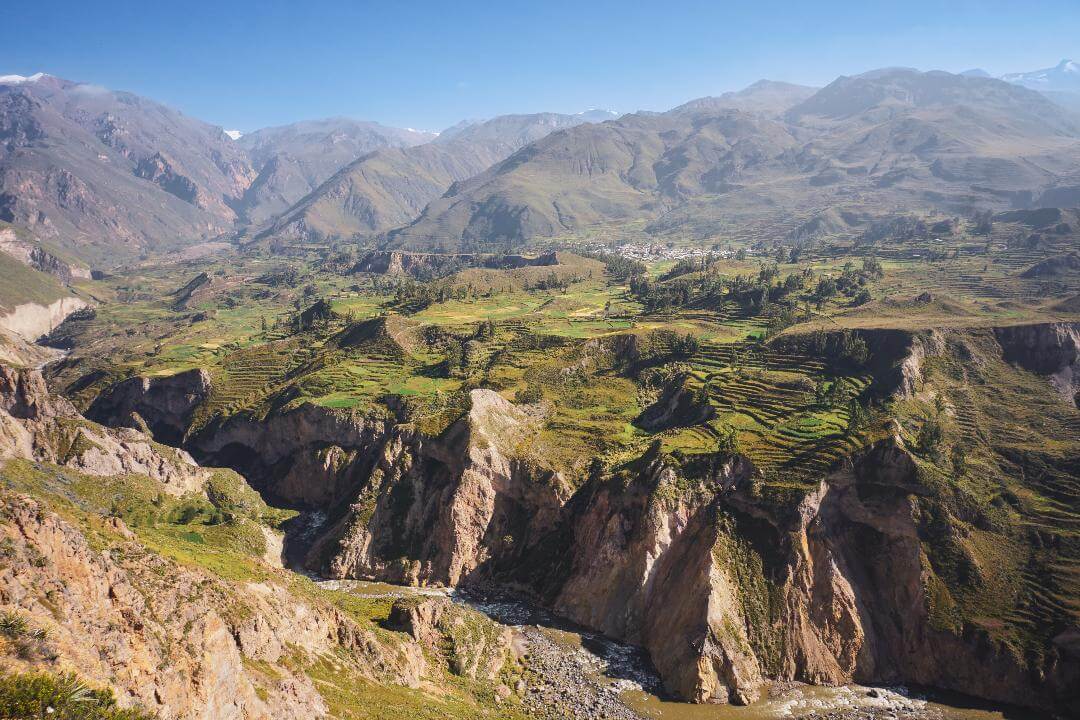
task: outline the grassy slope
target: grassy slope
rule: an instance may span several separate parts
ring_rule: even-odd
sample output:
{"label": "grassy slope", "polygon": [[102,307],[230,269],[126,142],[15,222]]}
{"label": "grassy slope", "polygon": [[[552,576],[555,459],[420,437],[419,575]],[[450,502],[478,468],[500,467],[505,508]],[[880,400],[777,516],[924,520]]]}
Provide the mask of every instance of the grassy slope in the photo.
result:
{"label": "grassy slope", "polygon": [[[11,459],[0,466],[0,491],[30,494],[81,529],[94,547],[104,550],[122,541],[105,521],[108,516],[121,516],[147,550],[191,569],[234,583],[237,612],[242,612],[245,583],[261,582],[285,585],[301,600],[334,604],[392,648],[401,639],[397,633],[382,629],[381,623],[388,617],[391,601],[320,588],[306,578],[272,568],[261,560],[266,545],[260,526],[275,527],[293,513],[269,508],[240,476],[228,470],[217,471],[207,487],[211,502],[197,495],[178,499],[163,493],[147,477],[131,476],[108,478],[85,476],[71,470]],[[464,720],[480,717],[519,720],[525,718],[513,703],[497,703],[487,684],[451,674],[434,656],[425,688],[420,690],[375,682],[364,675],[355,658],[344,651],[316,658],[293,654],[283,662],[311,677],[334,717],[346,720],[379,720],[401,717]],[[271,664],[250,660],[245,663],[269,684],[281,676]]]}
{"label": "grassy slope", "polygon": [[70,293],[52,276],[38,271],[25,265],[6,253],[0,251],[0,312],[9,312],[19,305],[25,303],[34,303],[46,306]]}

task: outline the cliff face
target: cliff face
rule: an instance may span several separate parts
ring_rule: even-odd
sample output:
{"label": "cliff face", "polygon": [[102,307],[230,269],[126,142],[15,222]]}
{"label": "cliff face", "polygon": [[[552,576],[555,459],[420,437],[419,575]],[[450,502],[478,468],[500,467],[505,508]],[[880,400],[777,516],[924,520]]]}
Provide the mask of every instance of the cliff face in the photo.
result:
{"label": "cliff face", "polygon": [[[312,680],[296,667],[306,658],[332,653],[352,665],[358,679],[418,686],[426,667],[421,645],[406,641],[388,648],[334,607],[299,597],[277,582],[228,583],[202,572],[185,569],[146,550],[120,520],[108,520],[96,539],[109,545],[104,551],[89,543],[81,530],[24,496],[6,496],[1,503],[6,521],[0,525],[0,536],[5,544],[5,562],[0,574],[0,610],[22,616],[32,626],[49,630],[46,641],[25,640],[21,658],[0,658],[6,669],[74,669],[91,683],[114,687],[122,705],[138,704],[156,712],[162,719],[324,717],[328,708]],[[284,661],[289,654],[298,659],[293,665]]]}
{"label": "cliff face", "polygon": [[59,326],[68,315],[89,305],[81,299],[73,296],[58,299],[46,306],[35,303],[25,303],[18,305],[8,313],[0,317],[0,328],[19,335],[31,341],[36,340]]}
{"label": "cliff face", "polygon": [[[401,688],[444,694],[481,706],[468,688],[445,685],[447,672],[489,688],[513,654],[509,632],[475,613],[442,599],[402,607],[397,616],[400,633],[377,629],[367,607],[355,609],[281,568],[277,557],[262,557],[250,536],[267,536],[267,555],[280,540],[248,488],[223,485],[217,471],[200,468],[183,452],[156,444],[138,430],[104,428],[78,416],[67,400],[49,395],[38,372],[0,368],[0,614],[10,621],[0,639],[0,672],[74,673],[90,686],[111,688],[121,706],[140,705],[164,720],[247,720],[342,717],[340,688],[354,689],[367,705],[383,695],[416,701]],[[209,499],[230,511],[223,524],[174,526],[174,509]],[[175,544],[176,531],[198,540],[191,556]],[[86,483],[56,464],[103,477]],[[131,529],[117,513],[131,512]],[[129,482],[142,490],[124,491]],[[504,700],[511,691],[499,685]],[[35,463],[4,462],[21,458]]]}
{"label": "cliff face", "polygon": [[52,275],[64,282],[70,282],[74,279],[89,279],[91,274],[89,269],[81,265],[64,260],[43,248],[32,236],[12,226],[7,228],[0,222],[0,251],[8,253],[23,263],[35,269]]}
{"label": "cliff face", "polygon": [[490,575],[496,562],[508,562],[554,523],[565,492],[561,476],[527,459],[527,445],[537,429],[531,417],[490,390],[473,390],[470,412],[435,440],[406,431],[394,431],[384,443],[354,502],[327,528],[308,555],[308,565],[333,577],[370,577],[415,583],[437,583],[453,585]]}
{"label": "cliff face", "polygon": [[[1029,707],[1076,711],[1080,670],[1075,628],[1053,626],[1046,644],[1026,650],[994,633],[993,623],[949,612],[951,575],[960,566],[971,593],[1013,593],[972,545],[1013,534],[1012,541],[1026,543],[1019,502],[1000,492],[993,500],[1009,518],[998,521],[971,509],[956,473],[909,451],[900,424],[811,484],[769,483],[745,458],[702,455],[690,460],[665,460],[656,447],[637,460],[606,470],[598,466],[584,485],[573,491],[535,450],[542,421],[487,390],[473,390],[470,411],[436,438],[390,419],[307,405],[260,420],[242,415],[213,422],[189,440],[189,447],[202,458],[248,471],[265,494],[325,514],[304,561],[309,569],[336,578],[372,578],[412,584],[493,584],[523,592],[562,616],[647,649],[669,692],[685,700],[747,703],[755,699],[765,677],[815,683],[920,683]],[[1075,378],[1076,328],[1041,326],[961,337],[954,334],[862,333],[881,365],[873,370],[882,388],[907,403],[924,403],[948,390],[923,376],[945,362],[970,360],[973,374],[1005,359],[1056,378]],[[971,356],[970,340],[995,358]],[[1063,542],[1043,532],[1031,542]],[[1016,608],[1018,595],[1000,601]],[[938,416],[949,418],[952,400]]]}
{"label": "cliff face", "polygon": [[1049,376],[1054,387],[1065,400],[1080,406],[1080,323],[1054,323],[1001,328],[995,329],[995,334],[1005,353],[1005,358],[1035,373]]}
{"label": "cliff face", "polygon": [[355,495],[355,491],[365,480],[391,430],[388,420],[306,404],[285,413],[273,413],[262,421],[243,415],[215,421],[190,439],[189,447],[208,464],[231,466],[243,472],[262,493],[283,503],[304,508],[328,508]]}
{"label": "cliff face", "polygon": [[146,475],[162,483],[163,489],[177,495],[201,489],[208,475],[185,451],[156,444],[142,432],[124,428],[110,429],[84,420],[66,399],[50,395],[39,372],[35,370],[17,370],[0,366],[0,458],[20,458],[62,465],[90,475],[109,476],[131,473]]}
{"label": "cliff face", "polygon": [[205,370],[196,369],[161,378],[133,377],[116,384],[96,398],[85,414],[89,419],[114,427],[127,427],[148,429],[158,441],[180,446],[190,425],[194,411],[209,395],[211,387],[210,376]]}

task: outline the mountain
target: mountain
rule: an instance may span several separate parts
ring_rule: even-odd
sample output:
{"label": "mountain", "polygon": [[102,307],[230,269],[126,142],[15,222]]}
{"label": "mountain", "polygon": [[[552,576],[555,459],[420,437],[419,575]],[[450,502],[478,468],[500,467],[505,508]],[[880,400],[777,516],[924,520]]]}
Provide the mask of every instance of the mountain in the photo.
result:
{"label": "mountain", "polygon": [[1066,112],[1037,93],[998,80],[898,68],[840,78],[775,118],[723,106],[732,101],[692,103],[664,114],[636,114],[603,124],[564,129],[524,148],[479,175],[458,184],[428,206],[416,221],[385,236],[386,245],[412,248],[439,247],[516,246],[534,237],[548,237],[615,222],[646,221],[654,231],[681,231],[704,237],[714,236],[722,221],[783,225],[791,215],[844,202],[887,207],[919,205],[960,211],[1030,202],[1036,193],[1075,180],[1080,151],[1080,127]]}
{"label": "mountain", "polygon": [[768,116],[777,116],[813,95],[819,88],[766,80],[760,80],[742,90],[725,93],[719,96],[698,98],[678,107],[670,112],[676,113],[699,112],[713,110],[724,110],[731,109],[757,113]]}
{"label": "mountain", "polygon": [[1080,93],[1080,64],[1064,58],[1059,64],[1053,67],[1034,71],[1006,74],[1001,79],[1007,82],[1042,91],[1063,91]]}
{"label": "mountain", "polygon": [[237,144],[245,149],[258,175],[245,192],[237,208],[244,222],[259,224],[284,211],[324,182],[341,168],[366,154],[378,149],[410,147],[428,142],[436,138],[436,134],[384,126],[378,123],[340,118],[332,118],[263,129],[236,137]]}
{"label": "mountain", "polygon": [[1005,81],[1039,91],[1059,104],[1075,112],[1080,112],[1080,63],[1065,59],[1054,67],[1033,71],[1007,74],[1001,77]]}
{"label": "mountain", "polygon": [[501,116],[484,122],[463,122],[445,131],[433,142],[409,148],[386,148],[372,152],[345,167],[262,230],[258,235],[307,239],[368,234],[402,225],[414,219],[428,203],[443,194],[453,183],[470,178],[518,150],[560,129],[588,123],[586,115],[539,114]]}
{"label": "mountain", "polygon": [[243,150],[219,128],[188,117],[175,110],[133,94],[38,74],[29,77],[5,76],[0,81],[0,220],[25,226],[44,239],[98,264],[136,255],[145,250],[199,242],[229,231],[237,217],[234,207],[256,175]]}

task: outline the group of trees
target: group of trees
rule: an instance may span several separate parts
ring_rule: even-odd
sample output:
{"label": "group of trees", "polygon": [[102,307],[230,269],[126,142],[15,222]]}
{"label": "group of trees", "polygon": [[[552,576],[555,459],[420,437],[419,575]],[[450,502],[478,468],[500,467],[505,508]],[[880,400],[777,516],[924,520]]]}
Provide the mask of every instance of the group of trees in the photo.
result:
{"label": "group of trees", "polygon": [[873,299],[868,286],[871,281],[882,278],[884,273],[881,262],[873,257],[864,257],[860,267],[849,261],[840,274],[819,276],[809,267],[782,276],[778,263],[763,263],[756,274],[741,274],[730,277],[721,274],[710,256],[701,258],[682,260],[659,280],[653,279],[642,273],[630,275],[628,281],[630,294],[642,303],[646,313],[667,313],[682,307],[718,308],[723,303],[734,302],[746,313],[770,319],[770,328],[775,332],[797,321],[800,315],[808,316],[811,304],[821,308],[832,299],[845,298],[853,305],[862,305]]}
{"label": "group of trees", "polygon": [[811,354],[825,359],[834,370],[859,370],[864,368],[871,358],[870,350],[865,340],[862,336],[847,328],[839,332],[829,333],[819,330],[811,335],[808,349]]}

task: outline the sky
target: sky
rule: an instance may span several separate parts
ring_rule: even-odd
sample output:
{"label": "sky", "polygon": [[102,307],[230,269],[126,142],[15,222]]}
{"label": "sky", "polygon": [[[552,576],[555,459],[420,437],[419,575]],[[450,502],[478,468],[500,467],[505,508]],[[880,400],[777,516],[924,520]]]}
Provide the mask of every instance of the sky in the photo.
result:
{"label": "sky", "polygon": [[484,118],[512,112],[576,112],[596,107],[624,112],[667,109],[694,98],[740,88],[762,78],[821,86],[838,77],[889,65],[958,71],[980,66],[995,75],[1052,66],[1064,58],[1080,59],[1080,1],[914,0],[699,2],[552,0],[469,2],[327,2],[323,0],[208,2],[9,0],[0,11],[0,75],[46,73],[148,96],[208,122],[245,131],[307,119],[343,116],[426,130],[439,130],[466,118]]}

